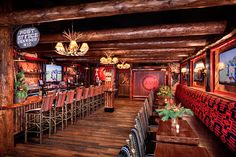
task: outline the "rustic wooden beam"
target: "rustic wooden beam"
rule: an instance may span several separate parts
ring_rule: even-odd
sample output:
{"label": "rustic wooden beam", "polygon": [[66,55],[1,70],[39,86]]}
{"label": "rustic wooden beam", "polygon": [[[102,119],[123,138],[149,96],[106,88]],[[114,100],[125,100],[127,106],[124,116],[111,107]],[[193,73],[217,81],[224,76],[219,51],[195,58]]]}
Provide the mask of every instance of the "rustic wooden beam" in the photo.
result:
{"label": "rustic wooden beam", "polygon": [[[114,56],[123,56],[121,57],[128,55],[126,56],[132,55],[139,55],[154,56],[152,55],[158,56],[162,55],[167,56],[172,55],[176,56],[180,54],[185,55],[189,55],[194,53],[195,49],[196,48],[190,47],[192,48],[169,48],[151,49],[141,49],[123,50],[98,50],[94,51],[90,50],[85,55],[84,57],[95,57],[99,58],[100,57],[105,56],[105,53],[110,53]],[[42,51],[37,54],[41,57],[51,57],[55,58],[60,57],[65,57],[65,56],[57,54],[56,52],[52,51]],[[129,56],[131,57],[133,56]]]}
{"label": "rustic wooden beam", "polygon": [[[209,43],[202,37],[200,39],[199,37],[195,38],[194,37],[188,38],[190,37],[186,38],[181,37],[179,38],[164,38],[144,39],[146,40],[140,39],[136,40],[116,41],[107,41],[91,42],[87,43],[89,44],[90,50],[94,50],[115,49],[124,49],[128,50],[133,49],[145,49],[170,48],[174,48],[193,47],[200,47],[204,46]],[[56,43],[43,43],[39,44],[35,47],[25,49],[22,51],[31,52],[44,52],[55,51],[55,47]]]}
{"label": "rustic wooden beam", "polygon": [[207,43],[206,39],[191,39],[171,38],[167,38],[163,39],[151,39],[140,40],[126,41],[108,42],[95,42],[89,43],[90,49],[106,48],[113,48],[132,49],[139,49],[150,48],[148,49],[155,48],[170,48],[177,47],[175,48],[190,47],[196,47],[205,46],[208,42]]}
{"label": "rustic wooden beam", "polygon": [[169,54],[182,53],[186,54],[187,53],[193,53],[195,50],[195,48],[161,48],[159,49],[140,49],[124,50],[109,50],[93,51],[89,51],[88,50],[87,55],[95,55],[104,54],[106,52],[111,53],[113,55],[119,55],[136,54],[151,54],[149,55],[156,54]]}
{"label": "rustic wooden beam", "polygon": [[[177,58],[175,59],[169,59],[163,58],[159,59],[158,57],[149,57],[148,59],[146,58],[126,58],[122,57],[124,58],[118,58],[121,60],[126,60],[128,62],[133,63],[131,62],[140,63],[145,63],[152,62],[152,63],[159,62],[163,62],[161,63],[167,62],[165,63],[172,62],[178,62],[181,60]],[[60,62],[92,62],[99,63],[99,60],[101,59],[97,58],[85,57],[81,58],[80,56],[80,58],[72,57],[66,57],[62,58],[55,58],[55,61]]]}
{"label": "rustic wooden beam", "polygon": [[6,14],[0,15],[0,24],[28,24],[48,22],[66,20],[82,19],[96,17],[100,17],[118,15],[136,13],[153,12],[182,9],[201,8],[226,5],[232,5],[236,4],[236,0],[226,0],[222,1],[216,0],[187,0],[183,1],[177,0],[164,0],[160,1],[154,0],[134,0],[130,1],[124,0],[114,0],[110,1],[107,1],[91,3],[82,4],[70,6],[62,6],[37,10],[30,10],[18,12],[13,12]]}
{"label": "rustic wooden beam", "polygon": [[[90,42],[95,41],[102,41],[119,40],[140,39],[156,38],[165,37],[175,37],[194,36],[203,35],[222,34],[224,31],[226,27],[226,22],[224,21],[218,21],[216,22],[209,22],[177,24],[167,24],[152,26],[150,26],[131,28],[113,29],[107,30],[89,31],[85,32],[81,32],[81,35],[78,41]],[[41,43],[49,43],[61,41],[66,42],[68,42],[68,40],[62,36],[62,33],[59,34],[45,35],[42,34],[40,40]]]}

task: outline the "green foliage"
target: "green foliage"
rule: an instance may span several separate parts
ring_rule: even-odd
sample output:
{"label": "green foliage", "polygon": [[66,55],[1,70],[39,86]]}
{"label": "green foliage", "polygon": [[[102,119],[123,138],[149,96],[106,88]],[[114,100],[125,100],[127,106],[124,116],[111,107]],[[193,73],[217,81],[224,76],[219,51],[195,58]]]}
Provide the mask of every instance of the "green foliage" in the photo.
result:
{"label": "green foliage", "polygon": [[157,96],[167,97],[171,98],[172,96],[171,88],[168,86],[160,86],[160,87],[157,93]]}
{"label": "green foliage", "polygon": [[193,116],[193,114],[192,110],[185,108],[180,106],[180,103],[177,107],[175,104],[171,105],[167,104],[164,109],[156,109],[156,112],[158,112],[160,116],[164,116],[162,118],[163,121],[168,121],[166,120],[171,119],[179,117],[184,117],[182,116],[187,114]]}
{"label": "green foliage", "polygon": [[16,97],[21,99],[25,99],[28,95],[28,87],[25,83],[25,78],[24,73],[25,72],[21,71],[20,72],[16,74],[15,81],[15,85]]}

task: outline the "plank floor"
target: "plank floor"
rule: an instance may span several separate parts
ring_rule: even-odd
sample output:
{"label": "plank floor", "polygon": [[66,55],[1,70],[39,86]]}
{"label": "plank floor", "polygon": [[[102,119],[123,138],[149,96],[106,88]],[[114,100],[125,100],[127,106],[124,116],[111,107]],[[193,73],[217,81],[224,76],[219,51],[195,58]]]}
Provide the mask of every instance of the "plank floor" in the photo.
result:
{"label": "plank floor", "polygon": [[94,113],[82,120],[78,120],[75,125],[70,125],[63,131],[59,131],[50,138],[45,137],[41,145],[35,142],[26,144],[22,143],[17,143],[14,154],[10,155],[11,156],[23,157],[34,156],[48,157],[55,156],[59,156],[64,157],[68,156],[89,157],[113,157],[117,156],[120,149],[126,142],[129,133],[134,124],[134,119],[142,105],[144,101],[131,101],[128,99],[123,98],[121,99],[115,99],[115,111],[112,113],[104,112],[103,107],[98,110]]}

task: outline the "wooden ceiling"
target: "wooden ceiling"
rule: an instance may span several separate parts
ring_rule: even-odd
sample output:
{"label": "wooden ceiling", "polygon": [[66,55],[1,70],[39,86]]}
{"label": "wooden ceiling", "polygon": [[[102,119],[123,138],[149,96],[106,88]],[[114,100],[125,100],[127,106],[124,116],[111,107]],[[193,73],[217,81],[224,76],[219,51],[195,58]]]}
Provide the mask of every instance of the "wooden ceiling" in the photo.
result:
{"label": "wooden ceiling", "polygon": [[[42,58],[51,59],[52,57],[55,61],[73,63],[78,62],[99,63],[100,57],[104,56],[104,52],[111,52],[115,56],[119,58],[124,59],[131,63],[156,64],[162,64],[175,62],[179,62],[187,57],[192,55],[209,44],[217,40],[227,33],[236,28],[236,16],[235,12],[236,8],[236,0],[226,0],[222,1],[216,0],[188,0],[184,1],[176,0],[112,0],[108,1],[90,0],[65,0],[12,0],[12,2],[2,2],[2,14],[0,14],[0,25],[14,25],[14,33],[20,28],[30,26],[34,26],[38,28],[41,34],[40,42],[36,47],[22,50],[16,49],[19,51],[36,52]],[[78,42],[88,42],[90,49],[84,57],[67,57],[59,55],[53,50],[57,41],[67,41],[62,36],[62,32],[71,28],[72,22],[75,30],[81,33],[81,37]]]}

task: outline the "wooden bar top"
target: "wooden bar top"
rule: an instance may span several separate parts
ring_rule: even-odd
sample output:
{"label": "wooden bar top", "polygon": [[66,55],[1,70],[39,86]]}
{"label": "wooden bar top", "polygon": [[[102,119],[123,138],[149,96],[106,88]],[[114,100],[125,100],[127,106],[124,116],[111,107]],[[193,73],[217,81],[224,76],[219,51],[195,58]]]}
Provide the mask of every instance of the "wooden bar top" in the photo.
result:
{"label": "wooden bar top", "polygon": [[211,157],[209,153],[205,147],[192,146],[184,145],[173,144],[163,143],[157,143],[156,146],[155,150],[154,157]]}
{"label": "wooden bar top", "polygon": [[19,107],[24,106],[31,104],[38,103],[42,101],[42,97],[40,96],[31,96],[27,98],[24,102],[20,103],[13,104],[9,105],[3,105],[0,109],[0,110],[3,109],[10,109]]}
{"label": "wooden bar top", "polygon": [[175,128],[171,127],[171,120],[167,120],[169,121],[160,121],[158,129],[156,135],[156,139],[158,142],[175,143],[193,145],[198,145],[199,143],[199,138],[197,135],[189,125],[186,120],[178,120],[178,122],[180,126],[179,133],[177,133]]}

